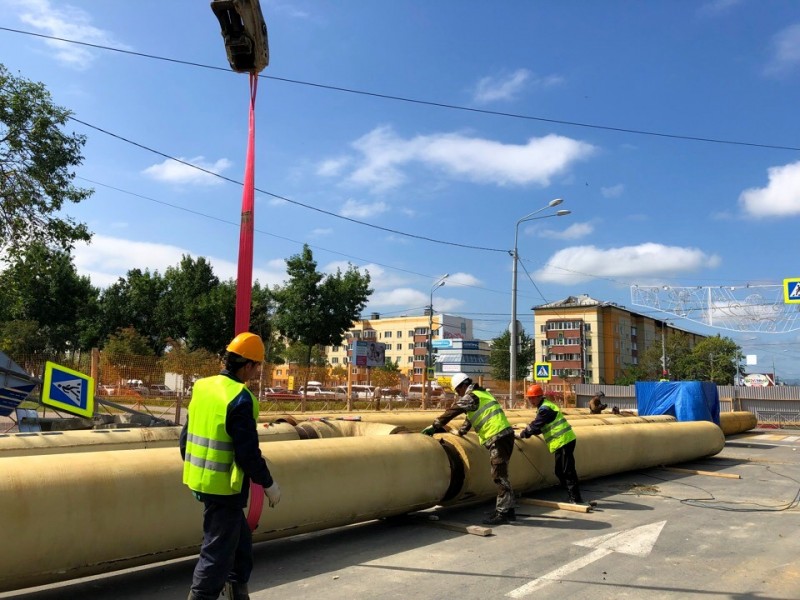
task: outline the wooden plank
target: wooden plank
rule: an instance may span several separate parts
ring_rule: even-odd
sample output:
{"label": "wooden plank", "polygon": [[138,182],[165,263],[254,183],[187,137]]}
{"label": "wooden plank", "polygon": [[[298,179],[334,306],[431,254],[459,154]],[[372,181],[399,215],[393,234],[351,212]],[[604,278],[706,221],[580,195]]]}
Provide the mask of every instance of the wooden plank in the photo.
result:
{"label": "wooden plank", "polygon": [[473,525],[468,525],[463,523],[441,520],[435,515],[414,515],[416,519],[432,526],[452,531],[485,537],[493,534],[492,529],[488,527]]}
{"label": "wooden plank", "polygon": [[692,474],[709,476],[725,478],[737,479],[741,479],[741,476],[737,474],[721,473],[714,472],[710,471],[706,471],[663,466],[661,469],[674,472]]}
{"label": "wooden plank", "polygon": [[570,503],[550,501],[528,498],[522,498],[518,498],[517,501],[520,504],[533,505],[572,511],[576,512],[587,513],[593,508],[589,505],[574,504]]}

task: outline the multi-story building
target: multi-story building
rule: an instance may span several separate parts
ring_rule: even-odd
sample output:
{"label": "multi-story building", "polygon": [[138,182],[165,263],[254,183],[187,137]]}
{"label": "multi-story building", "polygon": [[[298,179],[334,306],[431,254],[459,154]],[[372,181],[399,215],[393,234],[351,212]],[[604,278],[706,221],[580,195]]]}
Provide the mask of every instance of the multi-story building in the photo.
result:
{"label": "multi-story building", "polygon": [[437,379],[444,379],[449,382],[449,377],[458,372],[466,373],[475,381],[484,376],[488,375],[490,371],[489,360],[490,346],[488,342],[480,340],[444,339],[434,341],[435,363],[435,375]]}
{"label": "multi-story building", "polygon": [[672,326],[666,321],[633,312],[615,303],[596,300],[585,294],[534,307],[534,340],[537,361],[551,362],[553,378],[551,384],[556,388],[569,384],[580,383],[611,384],[626,368],[639,363],[639,358],[652,345],[662,345],[665,339],[677,332],[688,336],[690,347],[707,337]]}
{"label": "multi-story building", "polygon": [[[425,373],[429,332],[432,340],[445,339],[471,339],[473,334],[472,320],[457,316],[445,314],[430,314],[427,309],[423,314],[411,316],[383,317],[378,313],[372,313],[369,318],[355,322],[346,334],[342,344],[337,346],[327,346],[325,350],[328,362],[332,367],[349,365],[350,361],[348,353],[353,340],[365,340],[386,343],[385,362],[397,363],[402,374],[407,377],[410,383],[420,383],[425,381]],[[351,366],[353,382],[367,381],[367,372],[365,367]]]}

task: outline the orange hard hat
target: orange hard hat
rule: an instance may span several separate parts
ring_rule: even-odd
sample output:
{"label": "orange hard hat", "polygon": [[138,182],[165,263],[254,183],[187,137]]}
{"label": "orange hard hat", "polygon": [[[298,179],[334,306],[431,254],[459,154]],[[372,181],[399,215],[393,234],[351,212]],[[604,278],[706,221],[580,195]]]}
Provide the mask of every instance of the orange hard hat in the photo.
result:
{"label": "orange hard hat", "polygon": [[263,362],[265,355],[265,349],[263,341],[258,335],[249,332],[245,332],[237,335],[229,344],[226,349],[227,351],[238,355],[249,360],[257,362]]}
{"label": "orange hard hat", "polygon": [[529,386],[526,392],[526,397],[532,397],[543,396],[543,390],[541,386],[537,384],[532,384],[534,385]]}

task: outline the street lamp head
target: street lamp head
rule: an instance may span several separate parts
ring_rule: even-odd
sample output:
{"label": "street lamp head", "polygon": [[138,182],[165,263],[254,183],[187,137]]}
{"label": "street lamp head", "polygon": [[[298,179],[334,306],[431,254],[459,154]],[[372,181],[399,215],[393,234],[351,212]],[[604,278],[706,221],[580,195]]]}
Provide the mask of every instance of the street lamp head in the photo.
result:
{"label": "street lamp head", "polygon": [[549,207],[553,207],[563,203],[563,198],[557,198],[552,200],[551,200],[548,205]]}
{"label": "street lamp head", "polygon": [[570,210],[563,209],[556,212],[555,215],[559,217],[571,214],[571,210]]}

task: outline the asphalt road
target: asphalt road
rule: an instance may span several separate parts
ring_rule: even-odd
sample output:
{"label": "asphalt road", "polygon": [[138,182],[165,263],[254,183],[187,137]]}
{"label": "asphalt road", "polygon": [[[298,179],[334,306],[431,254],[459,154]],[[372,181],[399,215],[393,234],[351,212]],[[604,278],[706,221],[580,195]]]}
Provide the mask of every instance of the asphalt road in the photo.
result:
{"label": "asphalt road", "polygon": [[[517,523],[495,527],[491,536],[481,537],[440,528],[442,521],[478,525],[491,504],[456,509],[428,511],[421,517],[376,521],[256,545],[255,570],[250,585],[252,599],[424,599],[564,598],[621,599],[800,599],[800,435],[774,430],[731,436],[721,454],[679,467],[742,476],[736,479],[652,469],[584,482],[584,496],[599,502],[595,511],[586,514],[519,505]],[[195,560],[190,558],[28,591],[0,594],[0,598],[27,600],[81,599],[86,600],[185,600]],[[534,494],[540,499],[562,500],[562,494],[553,489]],[[428,520],[429,513],[439,517],[439,521]]]}

